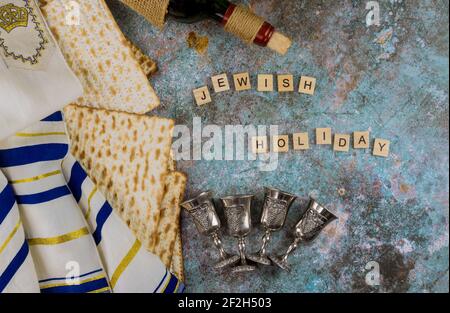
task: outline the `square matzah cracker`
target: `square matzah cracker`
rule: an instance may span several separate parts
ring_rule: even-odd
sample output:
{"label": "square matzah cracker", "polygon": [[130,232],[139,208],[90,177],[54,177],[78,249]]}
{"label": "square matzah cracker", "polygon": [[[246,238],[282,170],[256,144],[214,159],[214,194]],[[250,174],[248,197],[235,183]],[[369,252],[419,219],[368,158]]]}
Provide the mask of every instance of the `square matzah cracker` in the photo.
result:
{"label": "square matzah cracker", "polygon": [[134,56],[138,62],[141,68],[146,76],[149,77],[154,74],[158,71],[158,68],[156,62],[146,55],[142,50],[129,40],[127,40],[127,44],[128,44]]}
{"label": "square matzah cracker", "polygon": [[[80,80],[84,89],[84,96],[77,101],[79,105],[97,108],[102,108],[141,114],[148,112],[159,105],[159,101],[147,78],[133,54],[124,36],[115,21],[104,0],[47,0],[45,5],[41,7],[43,13],[69,65]],[[80,14],[79,19],[75,16],[78,6]]]}
{"label": "square matzah cracker", "polygon": [[71,105],[65,108],[64,113],[71,144],[71,152],[81,163],[94,182],[103,193],[114,209],[118,211],[122,218],[129,226],[143,244],[148,248],[152,247],[158,228],[160,213],[160,208],[164,191],[165,178],[168,170],[174,122],[169,119],[82,107]]}
{"label": "square matzah cracker", "polygon": [[184,270],[184,264],[182,246],[181,231],[179,230],[176,238],[175,243],[172,259],[170,268],[171,272],[175,274],[181,281],[185,281]]}
{"label": "square matzah cracker", "polygon": [[155,246],[151,251],[158,255],[165,265],[169,268],[171,263],[173,253],[177,234],[179,230],[180,210],[180,202],[184,195],[187,178],[183,173],[177,172],[172,172],[167,175],[165,181],[165,192],[160,209],[160,221],[158,227],[158,231],[154,242]]}

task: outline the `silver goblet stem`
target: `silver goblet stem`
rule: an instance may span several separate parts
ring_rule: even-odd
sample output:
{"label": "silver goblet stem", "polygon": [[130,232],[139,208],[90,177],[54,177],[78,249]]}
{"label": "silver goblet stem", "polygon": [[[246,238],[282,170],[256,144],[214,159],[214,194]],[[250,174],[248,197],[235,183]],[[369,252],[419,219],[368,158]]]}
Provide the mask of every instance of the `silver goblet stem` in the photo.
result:
{"label": "silver goblet stem", "polygon": [[298,247],[301,241],[301,239],[299,238],[295,238],[294,242],[290,245],[285,253],[282,257],[281,260],[282,262],[286,262],[290,254],[295,251]]}
{"label": "silver goblet stem", "polygon": [[270,256],[269,257],[275,265],[287,271],[290,271],[290,267],[287,261],[287,260],[291,253],[292,253],[297,249],[299,245],[302,240],[301,238],[296,237],[293,242],[288,248],[284,255],[278,257]]}
{"label": "silver goblet stem", "polygon": [[246,247],[245,240],[243,237],[241,237],[238,239],[238,243],[239,253],[242,266],[247,264],[246,260],[245,251]]}
{"label": "silver goblet stem", "polygon": [[255,254],[249,255],[248,258],[253,261],[265,265],[271,265],[271,261],[267,256],[267,248],[271,238],[272,232],[275,232],[279,230],[284,226],[288,211],[296,197],[295,195],[273,188],[265,187],[265,195],[263,207],[260,221],[265,231],[265,233],[262,239],[262,245],[259,251]]}
{"label": "silver goblet stem", "polygon": [[246,248],[245,237],[239,237],[238,240],[238,245],[240,260],[240,264],[234,267],[230,270],[234,273],[248,272],[256,270],[255,269],[255,267],[247,264],[246,256],[245,252]]}
{"label": "silver goblet stem", "polygon": [[217,214],[214,203],[212,199],[212,191],[206,191],[191,199],[180,204],[192,217],[199,233],[203,235],[211,237],[215,246],[219,252],[220,256],[220,261],[214,266],[217,270],[227,266],[235,264],[239,261],[240,257],[236,255],[231,256],[225,252],[222,242],[218,234],[221,224],[220,220]]}
{"label": "silver goblet stem", "polygon": [[266,229],[265,233],[262,239],[262,245],[260,251],[259,250],[259,255],[262,257],[266,256],[267,252],[266,250],[269,242],[270,242],[271,238],[271,235],[272,231],[268,229]]}
{"label": "silver goblet stem", "polygon": [[239,195],[237,196],[232,196],[221,198],[224,208],[224,212],[227,222],[228,233],[238,239],[238,245],[240,264],[232,268],[232,272],[235,273],[246,272],[255,270],[255,267],[247,264],[245,237],[250,233],[252,227],[251,222],[251,204],[253,195]]}
{"label": "silver goblet stem", "polygon": [[290,271],[290,267],[287,261],[290,254],[297,249],[298,245],[302,242],[308,242],[314,240],[319,234],[329,223],[337,218],[335,215],[319,204],[313,199],[311,199],[307,210],[295,227],[295,240],[288,248],[284,255],[276,257],[271,255],[270,258],[275,265],[285,270]]}
{"label": "silver goblet stem", "polygon": [[228,256],[223,247],[222,241],[217,233],[218,232],[215,232],[211,235],[215,246],[219,252],[221,259],[225,259]]}
{"label": "silver goblet stem", "polygon": [[220,261],[214,265],[214,268],[219,269],[238,263],[240,259],[240,256],[236,255],[229,255],[229,254],[225,252],[222,242],[217,232],[215,232],[211,234],[213,241],[213,242],[219,253],[221,261]]}
{"label": "silver goblet stem", "polygon": [[247,257],[254,262],[265,265],[271,265],[271,261],[270,260],[267,256],[267,247],[271,239],[271,235],[272,231],[270,229],[266,228],[265,233],[262,238],[262,245],[259,251],[255,254],[248,255]]}

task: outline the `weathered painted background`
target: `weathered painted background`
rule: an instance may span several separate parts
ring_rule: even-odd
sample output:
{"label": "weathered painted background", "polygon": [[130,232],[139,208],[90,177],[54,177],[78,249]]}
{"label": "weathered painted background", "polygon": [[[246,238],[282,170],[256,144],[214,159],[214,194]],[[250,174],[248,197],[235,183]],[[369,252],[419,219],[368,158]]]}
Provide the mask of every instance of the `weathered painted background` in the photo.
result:
{"label": "weathered painted background", "polygon": [[[238,193],[255,193],[254,223],[258,218],[262,197],[262,188],[266,185],[281,188],[300,195],[289,215],[286,229],[276,234],[270,250],[283,251],[292,239],[288,232],[304,210],[308,195],[313,195],[340,216],[313,244],[301,247],[291,259],[293,270],[289,275],[274,268],[263,268],[256,272],[237,276],[217,273],[210,266],[217,257],[209,240],[198,235],[191,220],[184,214],[182,219],[187,291],[194,292],[435,292],[449,290],[449,148],[448,99],[449,65],[449,30],[448,1],[434,0],[380,1],[381,26],[366,27],[366,1],[271,0],[245,1],[295,41],[286,57],[280,57],[265,49],[246,45],[222,31],[214,22],[206,21],[191,26],[168,21],[163,31],[158,31],[139,16],[114,0],[109,0],[110,7],[124,33],[159,63],[160,72],[151,80],[163,104],[155,114],[174,118],[178,124],[192,125],[193,116],[201,117],[203,124],[231,124],[280,125],[280,132],[308,131],[313,139],[315,127],[332,127],[334,132],[347,133],[357,130],[371,129],[371,136],[391,139],[391,154],[387,159],[373,157],[370,152],[350,149],[350,153],[334,153],[331,147],[312,145],[310,151],[281,154],[277,171],[259,172],[255,162],[197,161],[179,161],[178,168],[190,175],[186,198],[202,190],[211,189],[218,195]],[[290,73],[318,77],[317,93],[313,96],[297,94],[259,93],[254,90],[239,93],[232,90],[213,96],[214,103],[199,108],[194,103],[190,90],[210,83],[209,76],[224,72],[235,73],[249,70],[254,84],[256,73]],[[188,47],[186,40],[190,31],[209,38],[208,51],[203,55]],[[380,286],[370,286],[365,283],[366,265],[370,261],[379,262],[382,277]],[[250,248],[254,249],[262,233],[257,227],[252,234]],[[236,241],[226,238],[227,249],[236,249]]]}

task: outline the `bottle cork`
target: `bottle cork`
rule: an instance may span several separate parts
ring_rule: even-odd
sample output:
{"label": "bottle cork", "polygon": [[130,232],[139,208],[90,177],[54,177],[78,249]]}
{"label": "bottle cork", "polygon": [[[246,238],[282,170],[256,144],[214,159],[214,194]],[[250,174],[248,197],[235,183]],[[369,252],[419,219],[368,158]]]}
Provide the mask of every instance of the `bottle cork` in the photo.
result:
{"label": "bottle cork", "polygon": [[280,33],[275,31],[267,44],[267,47],[273,50],[281,55],[285,55],[292,43],[291,39],[284,35]]}

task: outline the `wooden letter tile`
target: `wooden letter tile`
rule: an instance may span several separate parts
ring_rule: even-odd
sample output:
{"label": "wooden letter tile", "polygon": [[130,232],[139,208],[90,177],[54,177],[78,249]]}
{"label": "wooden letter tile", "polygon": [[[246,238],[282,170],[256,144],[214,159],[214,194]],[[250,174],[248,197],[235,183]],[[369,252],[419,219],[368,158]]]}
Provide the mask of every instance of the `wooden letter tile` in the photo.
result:
{"label": "wooden letter tile", "polygon": [[332,144],[332,141],[331,128],[316,128],[316,144],[319,145],[328,145]]}
{"label": "wooden letter tile", "polygon": [[258,83],[257,90],[260,91],[273,91],[273,75],[269,74],[259,74],[258,77]]}
{"label": "wooden letter tile", "polygon": [[369,147],[369,143],[370,135],[369,131],[364,131],[360,132],[356,131],[353,134],[353,147],[356,149],[368,149]]}
{"label": "wooden letter tile", "polygon": [[255,137],[252,137],[252,152],[255,154],[265,153],[268,151],[268,147],[267,136],[259,136]]}
{"label": "wooden letter tile", "polygon": [[229,81],[228,83],[228,78],[226,73],[225,73],[223,74],[222,74],[211,77],[212,82],[214,90],[217,93],[225,91],[228,91],[230,88]]}
{"label": "wooden letter tile", "polygon": [[287,75],[278,75],[278,91],[281,92],[293,92],[294,90],[294,80],[293,75],[289,74],[285,74]]}
{"label": "wooden letter tile", "polygon": [[281,135],[277,136],[273,136],[272,139],[273,152],[288,152],[289,150],[289,136],[287,135]]}
{"label": "wooden letter tile", "polygon": [[300,80],[299,91],[301,93],[312,95],[314,94],[315,90],[316,82],[316,78],[312,77],[304,76],[302,76]]}
{"label": "wooden letter tile", "polygon": [[251,84],[250,77],[248,72],[244,73],[234,74],[233,76],[235,88],[236,91],[242,91],[251,89]]}
{"label": "wooden letter tile", "polygon": [[350,141],[350,135],[346,134],[335,134],[334,137],[334,145],[333,147],[334,151],[343,152],[347,152],[349,151]]}
{"label": "wooden letter tile", "polygon": [[209,103],[212,101],[211,99],[209,90],[207,86],[206,86],[193,90],[193,94],[197,104],[199,106]]}
{"label": "wooden letter tile", "polygon": [[374,142],[373,153],[374,157],[375,156],[387,157],[389,155],[390,141],[378,138],[376,138]]}
{"label": "wooden letter tile", "polygon": [[294,150],[305,150],[309,149],[309,136],[307,132],[302,132],[304,133],[294,133],[293,136],[293,146]]}

